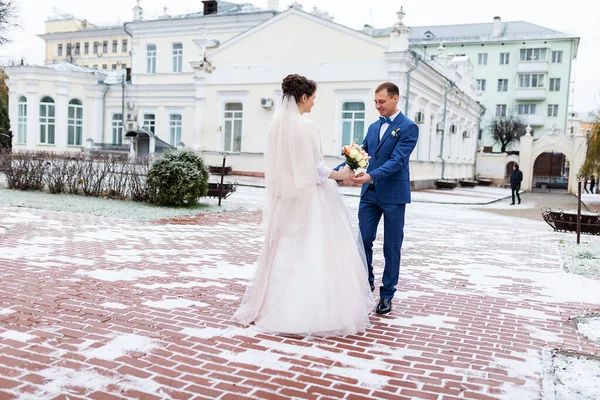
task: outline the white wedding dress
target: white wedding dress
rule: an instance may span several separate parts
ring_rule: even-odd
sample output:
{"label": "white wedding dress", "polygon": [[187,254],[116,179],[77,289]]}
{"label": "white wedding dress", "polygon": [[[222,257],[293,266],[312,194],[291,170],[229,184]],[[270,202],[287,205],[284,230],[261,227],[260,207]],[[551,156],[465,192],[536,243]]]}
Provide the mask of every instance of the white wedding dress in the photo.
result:
{"label": "white wedding dress", "polygon": [[257,263],[255,276],[233,318],[244,324],[253,324],[260,330],[277,334],[294,334],[310,336],[327,336],[353,334],[369,327],[369,315],[375,304],[370,288],[362,241],[352,227],[348,211],[335,181],[327,178],[331,171],[324,162],[321,150],[318,127],[314,122],[300,114],[293,98],[285,97],[271,124],[267,144],[265,178],[268,196],[263,216],[265,239]]}

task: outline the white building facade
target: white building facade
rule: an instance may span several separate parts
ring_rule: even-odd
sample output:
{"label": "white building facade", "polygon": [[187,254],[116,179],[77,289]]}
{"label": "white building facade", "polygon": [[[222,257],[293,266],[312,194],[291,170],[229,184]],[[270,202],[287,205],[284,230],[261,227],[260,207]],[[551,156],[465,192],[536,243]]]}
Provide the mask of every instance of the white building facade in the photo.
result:
{"label": "white building facade", "polygon": [[[122,141],[127,131],[142,128],[175,147],[183,145],[202,153],[208,164],[220,164],[223,150],[228,152],[228,163],[237,171],[262,172],[267,126],[281,99],[281,81],[288,73],[297,73],[319,82],[316,105],[310,115],[320,126],[323,151],[330,166],[338,165],[342,146],[352,141],[361,142],[369,124],[377,120],[378,114],[373,104],[374,89],[383,82],[390,81],[400,86],[400,110],[420,125],[419,142],[411,158],[413,187],[428,187],[438,178],[473,178],[479,125],[482,109],[475,99],[473,66],[468,57],[440,56],[436,69],[408,49],[410,30],[403,22],[404,12],[400,12],[388,43],[374,40],[372,36],[335,23],[328,18],[303,12],[298,4],[283,12],[251,10],[145,21],[137,20],[125,25],[132,36],[131,81],[124,86],[100,84],[106,78],[93,71],[84,72],[90,97],[83,97],[84,111],[93,104],[95,108],[83,113],[82,144],[88,139],[101,143]],[[45,92],[39,89],[38,76],[57,74],[40,68],[26,73],[24,67],[15,67],[9,70],[11,97],[10,113],[14,133],[20,110],[17,99],[23,94]],[[28,98],[27,143],[15,142],[15,149],[52,149],[40,143],[42,124],[40,112],[32,113],[31,108],[41,109],[40,98]],[[55,151],[78,150],[68,145],[70,95],[56,106]],[[62,78],[63,91],[71,93],[72,78]],[[58,90],[47,89],[45,93],[58,94]],[[121,114],[125,103],[127,117]]]}

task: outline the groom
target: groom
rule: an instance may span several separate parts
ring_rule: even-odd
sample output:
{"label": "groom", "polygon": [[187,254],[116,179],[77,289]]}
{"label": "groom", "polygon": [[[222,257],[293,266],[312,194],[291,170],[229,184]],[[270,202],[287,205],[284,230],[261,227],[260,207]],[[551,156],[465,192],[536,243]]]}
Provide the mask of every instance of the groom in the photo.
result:
{"label": "groom", "polygon": [[371,156],[367,172],[350,179],[355,183],[362,185],[361,199],[359,209],[359,225],[365,250],[369,273],[369,282],[373,292],[375,288],[372,262],[373,256],[373,243],[376,237],[377,230],[382,214],[384,219],[384,248],[385,266],[380,289],[380,300],[376,310],[376,314],[388,314],[392,308],[392,300],[399,277],[401,252],[404,233],[405,207],[411,201],[410,186],[409,159],[418,139],[418,126],[398,110],[399,90],[395,84],[387,82],[380,85],[375,92],[375,105],[380,115],[379,120],[370,125],[361,147]]}

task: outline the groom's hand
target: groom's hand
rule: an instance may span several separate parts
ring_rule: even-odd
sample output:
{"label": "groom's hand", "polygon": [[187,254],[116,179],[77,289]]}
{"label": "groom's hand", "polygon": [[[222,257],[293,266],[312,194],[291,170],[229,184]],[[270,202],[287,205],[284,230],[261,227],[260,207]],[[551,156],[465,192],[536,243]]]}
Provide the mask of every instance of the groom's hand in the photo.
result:
{"label": "groom's hand", "polygon": [[353,183],[361,185],[363,184],[372,182],[372,180],[371,176],[367,173],[362,173],[354,177],[350,178]]}

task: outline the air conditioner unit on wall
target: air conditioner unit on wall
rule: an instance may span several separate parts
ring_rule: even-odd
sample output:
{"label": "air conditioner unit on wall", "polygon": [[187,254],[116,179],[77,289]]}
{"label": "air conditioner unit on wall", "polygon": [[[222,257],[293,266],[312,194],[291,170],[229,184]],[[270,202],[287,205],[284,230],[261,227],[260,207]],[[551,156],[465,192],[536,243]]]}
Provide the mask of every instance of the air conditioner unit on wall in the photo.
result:
{"label": "air conditioner unit on wall", "polygon": [[126,124],[126,130],[129,131],[136,131],[137,129],[137,123],[134,121],[127,121]]}
{"label": "air conditioner unit on wall", "polygon": [[270,98],[261,98],[261,107],[266,108],[272,108],[273,106],[273,100]]}

